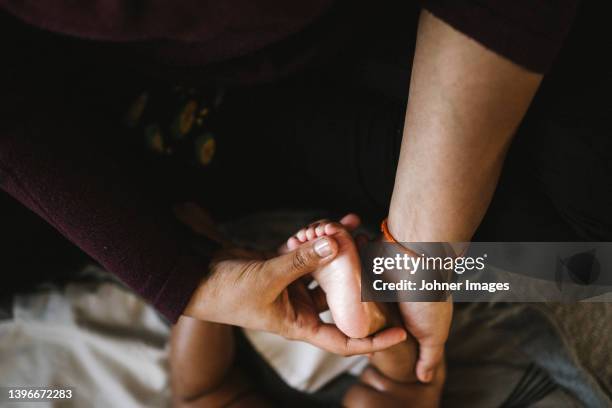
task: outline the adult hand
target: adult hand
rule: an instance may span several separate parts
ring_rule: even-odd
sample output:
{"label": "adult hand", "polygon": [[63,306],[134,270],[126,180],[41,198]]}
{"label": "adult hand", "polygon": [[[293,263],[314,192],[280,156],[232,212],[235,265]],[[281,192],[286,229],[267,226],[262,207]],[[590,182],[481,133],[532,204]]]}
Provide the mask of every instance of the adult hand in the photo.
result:
{"label": "adult hand", "polygon": [[449,333],[452,317],[453,308],[451,300],[441,302],[400,302],[399,307],[404,323],[408,331],[418,341],[418,359],[416,367],[416,373],[419,380],[426,383],[430,382],[436,377],[436,373],[443,364],[444,354],[444,347]]}
{"label": "adult hand", "polygon": [[323,237],[315,241],[304,244],[292,252],[271,257],[257,252],[235,249],[220,251],[211,264],[209,274],[196,290],[183,314],[199,319],[276,333],[290,339],[305,341],[325,350],[342,355],[366,354],[386,349],[406,339],[406,331],[401,328],[389,328],[373,336],[361,339],[352,339],[343,334],[335,325],[323,323],[318,316],[325,306],[321,293],[308,290],[301,278],[334,259],[338,250],[336,241],[330,237]]}

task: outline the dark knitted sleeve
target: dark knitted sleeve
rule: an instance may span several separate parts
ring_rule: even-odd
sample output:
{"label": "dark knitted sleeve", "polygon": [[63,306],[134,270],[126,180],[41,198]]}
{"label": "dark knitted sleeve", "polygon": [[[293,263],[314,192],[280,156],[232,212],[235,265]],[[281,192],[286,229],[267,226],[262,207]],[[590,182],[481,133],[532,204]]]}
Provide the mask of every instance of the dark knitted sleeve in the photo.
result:
{"label": "dark knitted sleeve", "polygon": [[574,19],[579,1],[580,0],[420,0],[424,8],[453,27],[495,52],[532,71],[543,73],[548,70],[561,47]]}
{"label": "dark knitted sleeve", "polygon": [[[35,114],[17,118],[8,128],[5,120],[0,132],[0,187],[44,219],[66,237],[151,303],[172,322],[178,318],[207,269],[207,261],[187,254],[187,243],[182,231],[174,221],[170,209],[164,208],[153,199],[148,199],[146,192],[139,190],[138,180],[127,175],[125,171],[97,148],[91,128],[72,123],[66,118],[79,113],[72,111],[61,119]],[[70,132],[81,137],[83,141],[67,144],[61,134]],[[55,108],[49,114],[63,114]]]}
{"label": "dark knitted sleeve", "polygon": [[[125,160],[116,152],[121,150],[108,141],[122,132],[122,128],[111,120],[86,97],[91,94],[74,87],[80,69],[73,63],[56,63],[63,60],[56,48],[28,40],[22,31],[0,38],[4,58],[0,73],[0,188],[44,219],[66,237],[151,303],[171,321],[177,320],[208,267],[208,260],[190,255],[186,250],[189,237],[175,220],[170,208],[155,197],[155,190],[146,188],[146,179],[138,174],[139,165]],[[106,71],[92,77],[92,81],[101,80]],[[99,101],[95,93],[90,100]]]}

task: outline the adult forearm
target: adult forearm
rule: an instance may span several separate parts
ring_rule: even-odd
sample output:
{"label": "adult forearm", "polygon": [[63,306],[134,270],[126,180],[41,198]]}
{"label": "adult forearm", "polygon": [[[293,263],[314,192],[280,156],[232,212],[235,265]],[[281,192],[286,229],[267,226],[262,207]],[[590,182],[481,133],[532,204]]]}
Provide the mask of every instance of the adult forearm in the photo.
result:
{"label": "adult forearm", "polygon": [[528,71],[485,48],[425,11],[420,19],[403,140],[389,216],[389,230],[400,241],[436,241],[457,242],[470,240],[488,206],[496,185],[506,152],[515,131],[523,117],[540,82],[542,76]]}

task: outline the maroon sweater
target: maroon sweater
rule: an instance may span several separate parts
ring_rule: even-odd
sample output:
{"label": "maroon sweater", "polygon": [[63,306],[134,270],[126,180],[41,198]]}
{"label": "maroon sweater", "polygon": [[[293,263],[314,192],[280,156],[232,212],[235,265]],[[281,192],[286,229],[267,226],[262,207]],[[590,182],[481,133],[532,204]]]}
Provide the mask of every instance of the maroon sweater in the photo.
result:
{"label": "maroon sweater", "polygon": [[[84,39],[101,50],[107,45],[123,47],[125,57],[148,64],[204,70],[214,64],[238,71],[237,65],[247,63],[249,80],[272,76],[280,70],[277,66],[273,73],[249,65],[247,60],[287,38],[298,36],[323,17],[334,4],[333,0],[284,1],[276,0],[234,0],[218,1],[198,0],[175,2],[152,0],[137,2],[121,0],[67,1],[44,2],[37,0],[0,0],[0,7],[13,17],[4,17],[2,44],[3,63],[0,80],[0,187],[47,221],[65,236],[119,277],[173,321],[179,316],[194,289],[206,272],[207,260],[185,255],[186,244],[169,211],[156,204],[156,200],[137,188],[139,184],[121,169],[96,141],[110,132],[117,132],[98,110],[72,98],[49,72],[57,68],[70,81],[70,72],[63,66],[55,66],[53,47],[42,46],[35,51],[21,37],[25,32],[20,25],[32,26],[51,32]],[[423,6],[448,23],[496,52],[533,71],[546,72],[562,45],[575,13],[577,0],[519,0],[513,1],[477,0],[422,0]],[[48,53],[44,58],[32,59],[34,51],[38,56]],[[351,7],[350,1],[340,7]]]}

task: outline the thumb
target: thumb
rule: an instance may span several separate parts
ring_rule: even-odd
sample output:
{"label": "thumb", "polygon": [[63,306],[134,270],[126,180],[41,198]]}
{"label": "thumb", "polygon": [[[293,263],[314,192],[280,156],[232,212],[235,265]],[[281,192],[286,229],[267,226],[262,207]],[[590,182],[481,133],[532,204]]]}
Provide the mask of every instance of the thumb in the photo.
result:
{"label": "thumb", "polygon": [[434,345],[419,343],[419,356],[416,367],[416,373],[419,380],[425,383],[431,382],[434,378],[436,369],[441,365],[444,354],[444,344],[438,344]]}
{"label": "thumb", "polygon": [[321,266],[331,261],[336,255],[338,251],[338,244],[332,237],[323,237],[314,241],[303,244],[293,251],[268,260],[264,263],[265,275],[271,275],[273,284],[278,285],[279,292],[283,290],[297,279],[305,275],[313,272]]}

